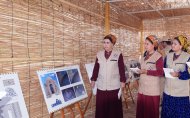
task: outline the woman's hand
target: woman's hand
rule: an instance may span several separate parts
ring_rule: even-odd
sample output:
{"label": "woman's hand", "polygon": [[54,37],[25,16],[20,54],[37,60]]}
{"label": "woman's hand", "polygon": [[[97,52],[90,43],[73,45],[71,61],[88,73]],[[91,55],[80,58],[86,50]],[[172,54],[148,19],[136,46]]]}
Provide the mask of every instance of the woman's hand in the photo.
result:
{"label": "woman's hand", "polygon": [[95,85],[95,81],[91,81],[91,86],[93,89]]}
{"label": "woman's hand", "polygon": [[147,70],[143,69],[141,69],[137,72],[140,74],[147,74]]}
{"label": "woman's hand", "polygon": [[179,77],[179,72],[170,72],[170,74],[174,77]]}

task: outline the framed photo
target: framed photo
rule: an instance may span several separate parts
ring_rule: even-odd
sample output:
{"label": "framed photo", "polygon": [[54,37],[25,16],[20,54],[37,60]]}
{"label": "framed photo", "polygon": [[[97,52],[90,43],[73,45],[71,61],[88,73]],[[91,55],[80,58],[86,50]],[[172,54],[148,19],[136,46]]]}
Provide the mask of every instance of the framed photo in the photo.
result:
{"label": "framed photo", "polygon": [[0,77],[0,91],[1,95],[0,100],[0,118],[29,118],[27,110],[24,99],[21,89],[20,83],[19,82],[19,78],[17,73],[9,73],[7,74],[1,74]]}
{"label": "framed photo", "polygon": [[80,66],[76,65],[74,66],[59,68],[45,70],[41,70],[37,71],[37,72],[41,87],[44,97],[49,113],[51,113],[67,106],[71,104],[75,103],[88,97],[80,71],[79,67]]}

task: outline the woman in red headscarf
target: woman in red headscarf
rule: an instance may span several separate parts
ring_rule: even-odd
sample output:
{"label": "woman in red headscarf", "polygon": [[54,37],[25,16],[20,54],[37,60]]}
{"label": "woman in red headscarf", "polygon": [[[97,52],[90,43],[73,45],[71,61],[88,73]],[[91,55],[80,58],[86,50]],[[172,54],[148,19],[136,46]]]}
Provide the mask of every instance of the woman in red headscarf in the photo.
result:
{"label": "woman in red headscarf", "polygon": [[159,118],[159,112],[160,94],[160,77],[163,76],[163,59],[160,53],[158,52],[157,51],[158,45],[158,41],[156,37],[157,36],[151,35],[147,37],[146,37],[144,45],[146,52],[140,62],[141,66],[141,68],[139,71],[140,75],[139,84],[138,94],[137,103],[136,118]]}
{"label": "woman in red headscarf", "polygon": [[123,57],[121,53],[121,52],[114,50],[113,48],[116,42],[116,38],[114,35],[110,34],[106,36],[105,35],[103,42],[103,44],[104,50],[101,51],[97,53],[96,61],[95,64],[92,77],[91,80],[91,84],[93,88],[95,84],[95,81],[97,81],[97,85],[96,104],[96,109],[95,118],[123,118],[122,103],[121,98],[118,98],[118,93],[120,88],[124,88],[125,86],[125,82],[126,82],[124,66]]}

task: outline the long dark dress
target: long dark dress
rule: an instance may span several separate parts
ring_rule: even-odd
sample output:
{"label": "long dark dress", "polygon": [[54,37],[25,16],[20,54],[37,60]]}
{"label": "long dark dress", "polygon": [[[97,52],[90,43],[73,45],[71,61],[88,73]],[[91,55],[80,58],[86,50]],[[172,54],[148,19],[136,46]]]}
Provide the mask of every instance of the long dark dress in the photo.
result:
{"label": "long dark dress", "polygon": [[[107,90],[103,91],[98,89],[97,91],[96,100],[96,109],[95,118],[123,118],[122,102],[121,99],[118,99],[118,93],[119,89],[113,90]],[[119,71],[120,75],[120,82],[126,82],[124,66],[123,58],[122,54],[120,54],[118,62]],[[99,65],[97,57],[96,60],[94,68],[93,73],[91,80],[93,81],[96,81],[98,76],[99,69]],[[108,59],[111,54],[111,52],[105,52],[105,58]]]}

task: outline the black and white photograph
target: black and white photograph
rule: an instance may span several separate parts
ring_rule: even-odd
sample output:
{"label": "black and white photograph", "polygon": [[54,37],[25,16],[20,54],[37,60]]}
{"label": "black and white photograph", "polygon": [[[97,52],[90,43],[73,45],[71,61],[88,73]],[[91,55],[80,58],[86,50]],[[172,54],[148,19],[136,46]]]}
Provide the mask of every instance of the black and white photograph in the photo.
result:
{"label": "black and white photograph", "polygon": [[71,84],[70,80],[68,76],[67,71],[59,71],[61,72],[56,72],[59,82],[60,86],[61,87]]}
{"label": "black and white photograph", "polygon": [[80,82],[80,77],[77,69],[71,69],[73,70],[68,70],[67,73],[69,77],[71,84],[78,82]]}
{"label": "black and white photograph", "polygon": [[80,85],[74,86],[75,93],[78,98],[80,96],[86,94],[84,87],[81,83]]}
{"label": "black and white photograph", "polygon": [[62,90],[62,94],[65,102],[66,102],[75,98],[76,98],[76,97],[73,87],[69,88]]}

